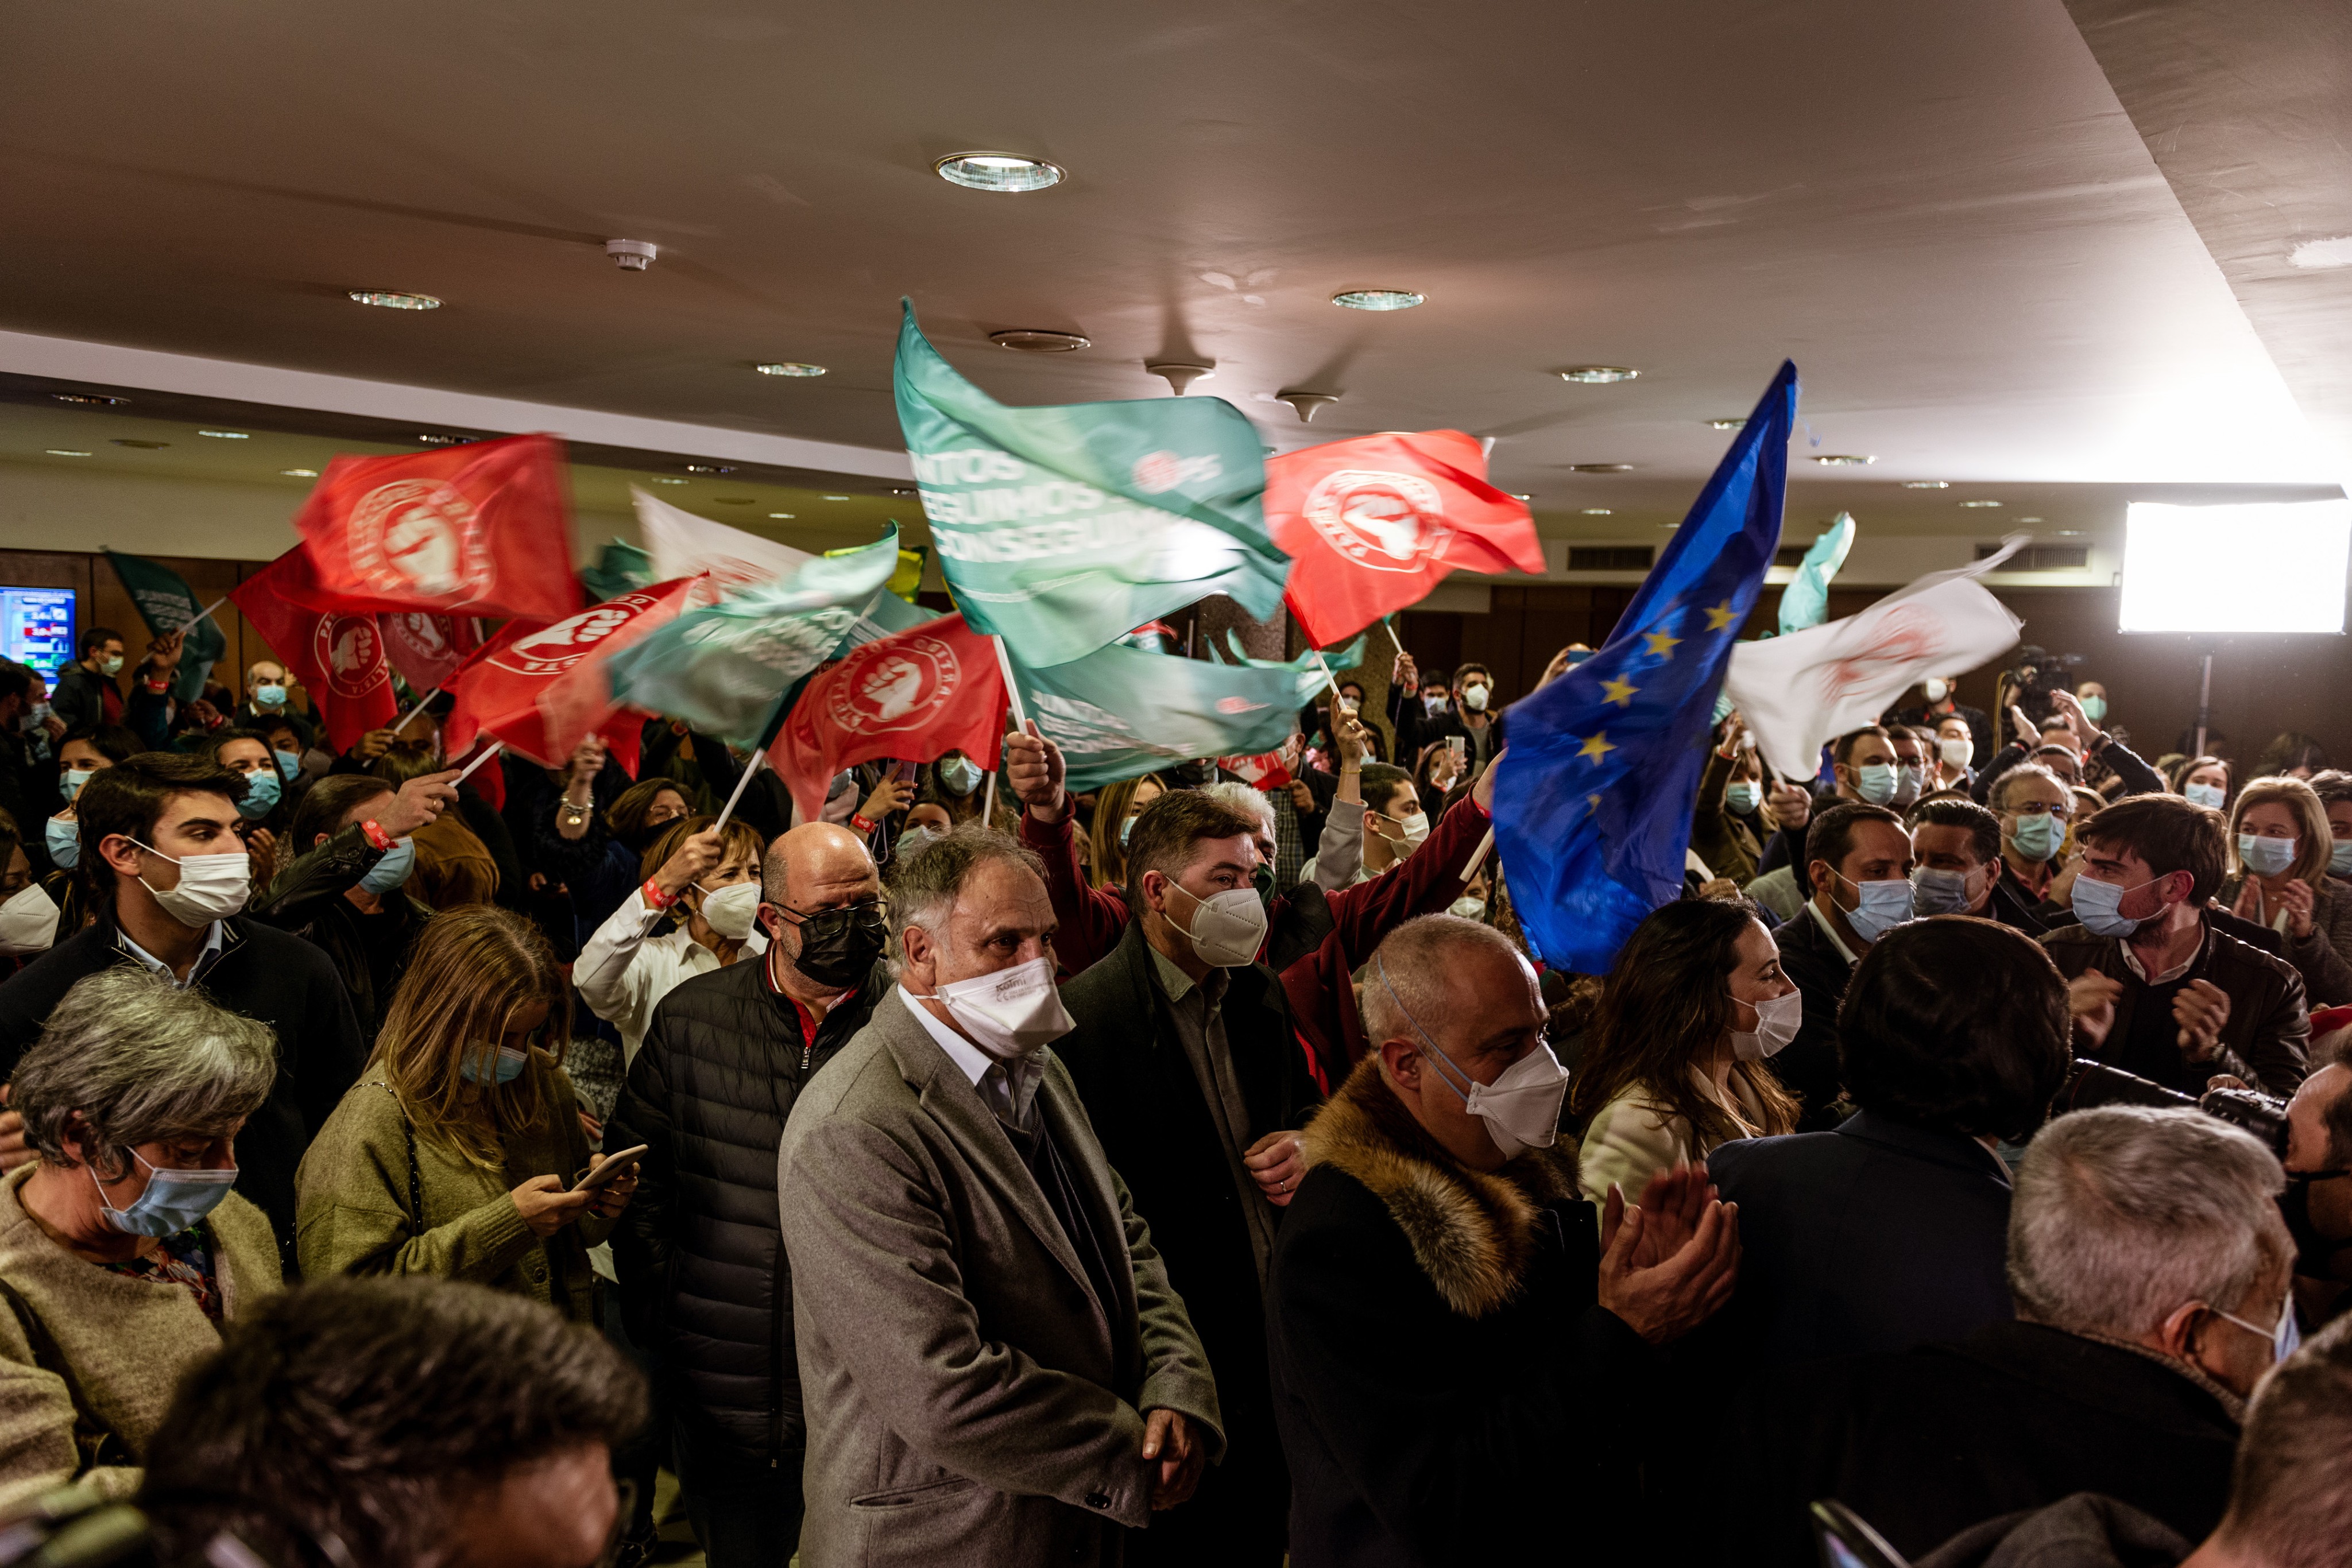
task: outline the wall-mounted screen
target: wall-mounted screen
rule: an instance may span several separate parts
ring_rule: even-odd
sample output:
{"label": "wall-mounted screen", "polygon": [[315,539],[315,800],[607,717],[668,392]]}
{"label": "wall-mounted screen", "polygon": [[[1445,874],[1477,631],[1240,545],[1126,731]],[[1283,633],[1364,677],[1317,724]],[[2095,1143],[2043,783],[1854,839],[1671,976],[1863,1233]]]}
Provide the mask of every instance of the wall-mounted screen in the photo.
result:
{"label": "wall-mounted screen", "polygon": [[72,589],[20,587],[0,587],[0,654],[34,668],[53,686],[59,667],[74,659],[76,595]]}

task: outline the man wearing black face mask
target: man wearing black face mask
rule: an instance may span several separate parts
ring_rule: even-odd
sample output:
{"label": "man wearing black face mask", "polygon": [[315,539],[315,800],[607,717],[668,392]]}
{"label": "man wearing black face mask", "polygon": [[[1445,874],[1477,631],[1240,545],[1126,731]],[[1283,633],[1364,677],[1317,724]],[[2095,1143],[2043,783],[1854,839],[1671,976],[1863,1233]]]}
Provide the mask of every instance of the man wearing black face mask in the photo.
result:
{"label": "man wearing black face mask", "polygon": [[781,1237],[775,1154],[796,1094],[866,1023],[887,985],[879,874],[861,838],[840,825],[814,821],[792,830],[772,844],[762,868],[760,924],[771,940],[765,960],[735,964],[681,982],[658,1005],[604,1138],[607,1150],[648,1145],[629,1222],[613,1237],[628,1330],[635,1343],[654,1347],[674,1410],[677,1468],[693,1528],[713,1568],[785,1568],[798,1542],[805,1439],[793,1332],[790,1272]]}

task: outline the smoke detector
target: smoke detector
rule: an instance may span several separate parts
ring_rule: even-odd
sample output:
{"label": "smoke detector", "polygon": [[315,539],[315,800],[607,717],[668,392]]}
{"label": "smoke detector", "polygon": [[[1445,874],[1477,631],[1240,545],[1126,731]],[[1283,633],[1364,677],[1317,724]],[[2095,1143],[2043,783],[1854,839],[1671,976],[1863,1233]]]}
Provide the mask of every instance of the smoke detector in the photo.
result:
{"label": "smoke detector", "polygon": [[658,248],[654,243],[623,238],[615,238],[606,241],[605,251],[620,269],[643,272],[658,255]]}
{"label": "smoke detector", "polygon": [[1318,410],[1339,401],[1339,395],[1302,391],[1286,390],[1275,394],[1276,400],[1289,404],[1297,414],[1302,423],[1311,422]]}
{"label": "smoke detector", "polygon": [[1157,361],[1145,364],[1146,371],[1168,381],[1177,396],[1184,395],[1190,385],[1198,381],[1213,378],[1214,371],[1214,365],[1192,362]]}

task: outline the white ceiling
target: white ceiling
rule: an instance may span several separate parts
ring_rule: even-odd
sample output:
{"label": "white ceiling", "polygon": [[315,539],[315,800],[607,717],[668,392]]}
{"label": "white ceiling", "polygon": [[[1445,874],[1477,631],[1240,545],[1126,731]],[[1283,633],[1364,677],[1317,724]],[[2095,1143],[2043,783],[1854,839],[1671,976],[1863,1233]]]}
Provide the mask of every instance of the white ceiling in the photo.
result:
{"label": "white ceiling", "polygon": [[[13,6],[1,17],[0,329],[887,450],[898,444],[887,371],[901,293],[952,361],[1009,402],[1164,395],[1146,360],[1202,357],[1219,368],[1195,392],[1228,396],[1283,448],[1372,430],[1449,425],[1497,436],[1496,478],[1555,514],[1599,504],[1672,519],[1726,441],[1702,421],[1745,412],[1783,355],[1800,363],[1809,427],[1791,452],[1800,507],[1907,507],[1920,528],[1953,501],[1895,488],[1906,477],[2098,501],[2101,517],[2156,484],[2330,484],[2341,476],[2061,0],[1899,5],[1860,0],[1428,4],[1182,0],[1142,9],[1045,0],[991,10],[919,0],[882,7],[420,0],[395,8],[115,0],[102,6]],[[1054,157],[1072,172],[1055,191],[1005,197],[953,189],[929,172],[932,158],[976,146]],[[984,334],[1009,326],[1081,331],[1095,347],[1047,359],[996,350]],[[1333,290],[1373,285],[1424,290],[1426,307],[1381,317],[1332,308]],[[353,286],[425,291],[449,301],[427,315],[362,308],[341,298]],[[1343,394],[1311,427],[1265,398],[1289,387]],[[601,248],[620,235],[663,246],[651,272],[620,273]],[[1582,361],[1640,366],[1633,383],[1569,386],[1552,372]],[[824,362],[821,381],[758,377],[753,361]],[[1874,455],[1862,470],[1813,469],[1816,452]],[[1570,475],[1588,461],[1637,464],[1631,476]]]}

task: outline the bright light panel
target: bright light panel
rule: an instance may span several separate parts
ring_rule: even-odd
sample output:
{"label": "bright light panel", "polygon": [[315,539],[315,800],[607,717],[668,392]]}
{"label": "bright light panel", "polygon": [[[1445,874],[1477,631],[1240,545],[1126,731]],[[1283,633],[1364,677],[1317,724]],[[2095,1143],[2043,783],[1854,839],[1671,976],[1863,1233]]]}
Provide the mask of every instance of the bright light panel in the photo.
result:
{"label": "bright light panel", "polygon": [[2347,572],[2352,551],[2352,500],[2192,507],[2135,502],[2128,507],[2119,625],[2123,632],[2342,632],[2345,629]]}

